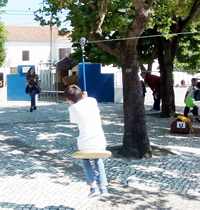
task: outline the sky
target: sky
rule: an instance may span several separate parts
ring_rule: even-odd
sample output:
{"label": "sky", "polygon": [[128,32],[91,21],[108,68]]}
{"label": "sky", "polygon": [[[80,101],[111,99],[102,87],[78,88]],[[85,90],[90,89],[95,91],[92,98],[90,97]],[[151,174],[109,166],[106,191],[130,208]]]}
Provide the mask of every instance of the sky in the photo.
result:
{"label": "sky", "polygon": [[7,6],[0,9],[3,10],[7,13],[0,15],[1,19],[0,21],[4,23],[4,25],[26,25],[24,26],[33,25],[39,25],[39,22],[35,21],[34,18],[34,14],[33,14],[35,10],[39,9],[42,4],[43,0],[8,0]]}
{"label": "sky", "polygon": [[34,22],[34,17],[33,12],[39,8],[42,1],[43,0],[8,0],[8,5],[7,3],[6,7],[0,8],[6,12],[6,13],[1,15],[1,20],[4,24],[5,25],[39,25],[39,23],[35,21]]}

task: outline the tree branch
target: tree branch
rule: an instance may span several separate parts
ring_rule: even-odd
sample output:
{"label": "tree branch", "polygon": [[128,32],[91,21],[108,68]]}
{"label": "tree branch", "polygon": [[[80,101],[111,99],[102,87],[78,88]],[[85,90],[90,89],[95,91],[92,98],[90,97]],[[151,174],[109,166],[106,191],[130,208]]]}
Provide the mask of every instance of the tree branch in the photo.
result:
{"label": "tree branch", "polygon": [[[171,28],[172,32],[175,33],[180,33],[186,30],[191,23],[196,17],[198,14],[200,10],[200,0],[195,0],[189,13],[186,19],[183,22],[180,18],[175,20],[176,24],[174,24]],[[172,58],[173,60],[176,55],[177,49],[178,49],[179,41],[181,37],[181,35],[177,35],[179,36],[175,36],[172,40]]]}
{"label": "tree branch", "polygon": [[[150,9],[152,5],[155,0],[145,0],[147,1],[139,0],[132,0],[132,2],[135,8],[136,13],[136,17],[133,21],[129,26],[127,30],[127,37],[139,37],[143,32],[145,27],[149,20],[150,16],[151,9]],[[104,21],[105,17],[107,13],[108,6],[111,0],[101,0],[98,5],[99,5],[98,9],[99,9],[97,20],[94,26],[92,31],[90,33],[90,37],[89,35],[90,40],[101,40],[105,39],[102,35],[102,25]],[[98,43],[94,43],[97,45],[107,52],[121,60],[121,53],[120,53],[122,48],[119,45],[114,48],[110,44],[103,42],[96,42]],[[130,43],[134,41],[135,43],[135,40],[127,40],[126,43]]]}
{"label": "tree branch", "polygon": [[[111,0],[100,0],[102,1],[98,1],[98,10],[97,15],[98,13],[97,19],[93,27],[93,30],[90,32],[89,39],[93,41],[98,40],[102,40],[106,39],[102,36],[102,27],[106,14],[107,14],[108,6]],[[118,58],[119,60],[119,52],[116,48],[114,49],[110,44],[103,42],[96,42],[98,43],[94,43],[98,46],[103,50]]]}
{"label": "tree branch", "polygon": [[[96,42],[95,44],[101,48],[103,50],[114,56],[120,60],[120,52],[118,48],[117,47],[113,48],[110,44],[103,42]],[[94,33],[92,30],[91,33],[89,35],[89,39],[93,41],[98,40],[104,40],[105,38],[98,33]]]}
{"label": "tree branch", "polygon": [[111,0],[101,0],[101,1],[99,0],[98,5],[98,14],[97,21],[94,26],[93,31],[95,33],[97,33],[101,35],[102,33],[102,25],[104,21],[106,14],[107,14],[108,6]]}
{"label": "tree branch", "polygon": [[139,66],[142,72],[143,72],[147,71],[144,65],[143,66],[143,62],[139,59]]}
{"label": "tree branch", "polygon": [[127,34],[127,37],[139,37],[143,32],[149,20],[151,12],[151,7],[155,0],[145,0],[147,1],[139,0],[132,0],[132,2],[135,8],[135,18],[129,26]]}
{"label": "tree branch", "polygon": [[199,13],[200,11],[200,0],[195,0],[195,1],[191,9],[189,14],[185,20],[183,22],[180,18],[179,20],[179,24],[178,22],[179,27],[177,28],[179,28],[178,31],[179,33],[184,31],[191,23]]}

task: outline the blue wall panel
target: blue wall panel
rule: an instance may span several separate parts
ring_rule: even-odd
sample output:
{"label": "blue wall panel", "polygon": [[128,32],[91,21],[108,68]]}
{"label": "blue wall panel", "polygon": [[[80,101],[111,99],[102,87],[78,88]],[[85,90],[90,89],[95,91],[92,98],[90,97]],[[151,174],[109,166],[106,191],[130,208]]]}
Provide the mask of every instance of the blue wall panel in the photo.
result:
{"label": "blue wall panel", "polygon": [[10,101],[30,101],[30,95],[25,93],[25,89],[27,85],[25,83],[27,73],[23,73],[22,71],[22,67],[36,67],[33,65],[24,65],[22,66],[18,66],[18,74],[11,74],[7,75],[7,100]]}
{"label": "blue wall panel", "polygon": [[[114,74],[102,74],[101,71],[101,64],[85,64],[86,85],[86,89],[88,93],[88,96],[96,98],[97,101],[100,102],[114,102]],[[83,91],[84,86],[83,79],[83,65],[81,64],[80,63],[78,67],[79,73],[79,86]]]}

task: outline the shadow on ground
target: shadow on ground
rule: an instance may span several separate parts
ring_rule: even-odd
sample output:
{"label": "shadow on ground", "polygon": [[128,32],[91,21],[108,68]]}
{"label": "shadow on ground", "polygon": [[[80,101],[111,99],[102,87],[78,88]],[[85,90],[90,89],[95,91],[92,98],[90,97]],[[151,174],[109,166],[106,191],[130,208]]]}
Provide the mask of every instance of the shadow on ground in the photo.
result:
{"label": "shadow on ground", "polygon": [[33,204],[20,204],[5,202],[0,202],[0,207],[1,207],[5,209],[22,210],[20,209],[33,210],[31,209],[36,210],[76,210],[73,208],[71,208],[64,205],[56,206],[47,206],[43,208],[40,208],[36,206]]}
{"label": "shadow on ground", "polygon": [[[160,209],[158,210],[165,209],[169,210],[174,209],[190,209],[190,204],[192,204],[195,210],[199,209],[198,208],[198,204],[200,200],[199,197],[190,195],[184,195],[179,193],[151,191],[143,190],[137,188],[137,186],[135,187],[131,187],[123,185],[121,185],[118,183],[111,182],[108,189],[110,193],[110,197],[106,198],[97,198],[92,202],[91,209],[127,209],[141,210],[142,209]],[[172,195],[175,200],[172,200]],[[196,209],[195,207],[194,203],[195,205],[196,203]],[[173,204],[176,203],[176,205]]]}

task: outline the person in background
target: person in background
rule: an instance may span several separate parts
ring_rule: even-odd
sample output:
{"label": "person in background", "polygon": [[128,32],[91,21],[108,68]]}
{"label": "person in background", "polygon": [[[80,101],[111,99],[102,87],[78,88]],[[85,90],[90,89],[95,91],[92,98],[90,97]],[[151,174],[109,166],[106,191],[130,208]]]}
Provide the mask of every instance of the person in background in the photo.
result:
{"label": "person in background", "polygon": [[[89,150],[106,150],[106,141],[102,127],[101,123],[100,112],[97,103],[96,99],[91,97],[87,97],[87,92],[83,92],[77,85],[70,85],[64,90],[67,102],[71,105],[69,106],[70,122],[73,123],[77,123],[79,130],[79,137],[77,138],[78,148],[80,151]],[[100,194],[102,196],[108,196],[108,193],[106,187],[108,184],[106,175],[104,165],[102,158],[98,158],[93,160],[87,159],[82,159],[82,164],[86,178],[87,184],[90,185],[90,191],[89,196],[95,196]],[[92,161],[93,161],[95,169],[97,172],[97,181],[96,181],[92,165]]]}
{"label": "person in background", "polygon": [[36,105],[36,101],[35,98],[36,94],[38,94],[40,90],[40,83],[38,75],[35,73],[35,69],[32,67],[28,70],[26,80],[26,84],[28,85],[27,88],[28,89],[27,92],[30,96],[31,98],[31,103],[30,112],[32,112],[32,111],[37,109]]}
{"label": "person in background", "polygon": [[142,71],[141,76],[144,80],[145,83],[149,86],[153,93],[153,97],[154,101],[153,108],[149,111],[159,111],[160,109],[160,102],[161,98],[160,87],[160,77],[155,75],[153,75],[148,72],[143,72]]}
{"label": "person in background", "polygon": [[181,80],[181,87],[186,87],[185,80]]}
{"label": "person in background", "polygon": [[144,103],[146,92],[146,88],[143,80],[140,80],[139,83],[140,91],[140,95],[141,95],[143,99],[143,103]]}
{"label": "person in background", "polygon": [[[197,89],[196,84],[197,86],[197,78],[192,78],[191,80],[191,84],[188,88],[184,98],[184,103],[186,99],[189,98],[194,98],[194,94],[196,89]],[[184,116],[187,117],[190,110],[190,107],[185,106],[184,111]],[[192,112],[194,114],[193,112],[195,112],[195,116],[196,115],[196,111],[194,108]]]}

